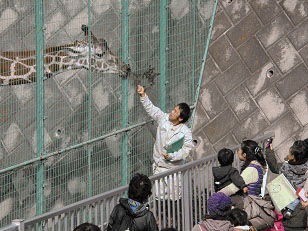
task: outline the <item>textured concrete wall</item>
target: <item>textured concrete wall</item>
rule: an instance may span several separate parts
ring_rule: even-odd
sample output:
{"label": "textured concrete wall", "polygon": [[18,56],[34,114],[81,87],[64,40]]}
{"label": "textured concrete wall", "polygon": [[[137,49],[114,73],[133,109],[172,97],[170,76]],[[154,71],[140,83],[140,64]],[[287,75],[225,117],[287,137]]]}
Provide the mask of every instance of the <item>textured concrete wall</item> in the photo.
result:
{"label": "textured concrete wall", "polygon": [[[270,130],[275,131],[275,139],[273,144],[281,161],[286,156],[289,148],[294,140],[308,137],[308,6],[308,0],[234,0],[230,3],[220,0],[216,13],[211,42],[203,79],[194,128],[194,134],[198,142],[196,158],[218,151],[220,148],[233,146],[244,138],[251,138]],[[274,73],[273,78],[266,78],[266,72],[271,69]]]}

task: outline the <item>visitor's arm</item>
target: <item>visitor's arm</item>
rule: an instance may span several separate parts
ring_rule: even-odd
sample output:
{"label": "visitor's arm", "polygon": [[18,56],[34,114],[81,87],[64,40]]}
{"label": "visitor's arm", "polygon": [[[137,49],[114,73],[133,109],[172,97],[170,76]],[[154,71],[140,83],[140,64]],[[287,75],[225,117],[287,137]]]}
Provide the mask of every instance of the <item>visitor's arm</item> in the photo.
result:
{"label": "visitor's arm", "polygon": [[270,170],[274,173],[279,174],[279,171],[283,164],[281,163],[277,163],[277,158],[276,160],[275,152],[269,148],[266,148],[265,154],[266,158],[266,161]]}
{"label": "visitor's arm", "polygon": [[[258,181],[258,172],[256,168],[252,167],[247,167],[242,173],[241,175],[246,185],[248,185],[252,183],[254,183]],[[220,190],[220,192],[222,192],[228,196],[230,196],[234,194],[241,189],[237,187],[236,186],[236,185],[232,183],[233,184],[231,184]]]}

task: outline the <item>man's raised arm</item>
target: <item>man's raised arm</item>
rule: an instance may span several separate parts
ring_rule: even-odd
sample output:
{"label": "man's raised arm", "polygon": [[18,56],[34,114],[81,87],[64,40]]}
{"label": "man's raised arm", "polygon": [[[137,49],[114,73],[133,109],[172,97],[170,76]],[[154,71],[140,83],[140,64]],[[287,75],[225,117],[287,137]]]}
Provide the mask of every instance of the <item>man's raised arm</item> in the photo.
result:
{"label": "man's raised arm", "polygon": [[148,97],[145,92],[143,87],[139,85],[138,84],[137,93],[139,94],[140,98],[140,100],[144,108],[149,115],[150,116],[157,122],[166,116],[166,113],[165,113],[159,108],[153,105],[153,104]]}

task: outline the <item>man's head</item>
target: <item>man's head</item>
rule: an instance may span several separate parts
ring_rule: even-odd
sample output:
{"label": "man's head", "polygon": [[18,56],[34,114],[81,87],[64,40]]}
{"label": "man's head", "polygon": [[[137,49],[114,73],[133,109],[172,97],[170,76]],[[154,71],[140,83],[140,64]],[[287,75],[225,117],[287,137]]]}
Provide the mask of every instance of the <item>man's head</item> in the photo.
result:
{"label": "man's head", "polygon": [[143,203],[147,201],[149,197],[152,193],[152,187],[151,182],[147,176],[142,174],[137,173],[131,180],[129,184],[128,195],[129,198],[138,202]]}
{"label": "man's head", "polygon": [[175,124],[184,123],[189,119],[190,115],[190,107],[185,103],[180,103],[170,112],[169,116],[169,120],[173,123]]}

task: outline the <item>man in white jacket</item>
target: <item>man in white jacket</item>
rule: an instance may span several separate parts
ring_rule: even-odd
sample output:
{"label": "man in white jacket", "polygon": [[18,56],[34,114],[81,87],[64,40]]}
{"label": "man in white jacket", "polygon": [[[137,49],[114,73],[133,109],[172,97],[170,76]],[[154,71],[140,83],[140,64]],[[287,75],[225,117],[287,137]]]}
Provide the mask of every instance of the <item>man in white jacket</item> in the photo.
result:
{"label": "man in white jacket", "polygon": [[[189,119],[190,113],[190,107],[185,103],[181,103],[174,108],[169,114],[164,112],[157,107],[155,107],[146,94],[142,86],[138,85],[137,92],[140,96],[140,100],[145,110],[158,124],[156,139],[153,151],[153,157],[154,161],[153,166],[153,174],[157,174],[166,171],[171,168],[184,164],[186,158],[189,154],[193,146],[192,139],[192,132],[184,123]],[[179,198],[181,191],[181,179],[177,185],[176,175],[173,179],[170,176],[170,195],[173,199],[172,190],[174,184],[175,199]],[[160,188],[160,193],[162,198],[167,193],[168,189],[161,184],[167,185],[166,179],[160,182],[161,185],[156,187],[156,195],[159,196],[158,188]],[[182,143],[181,147],[173,152],[167,153],[168,147],[182,139]]]}

